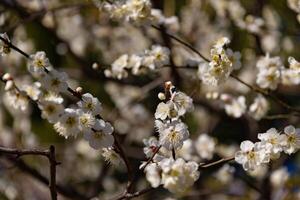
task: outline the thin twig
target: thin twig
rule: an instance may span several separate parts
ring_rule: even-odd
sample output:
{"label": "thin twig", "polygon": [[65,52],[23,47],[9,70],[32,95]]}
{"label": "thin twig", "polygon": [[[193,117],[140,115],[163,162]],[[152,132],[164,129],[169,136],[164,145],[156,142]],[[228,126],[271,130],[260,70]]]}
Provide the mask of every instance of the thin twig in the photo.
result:
{"label": "thin twig", "polygon": [[[37,180],[47,186],[49,186],[50,180],[49,182],[48,178],[41,174],[40,172],[26,164],[23,160],[12,157],[7,156],[6,159],[15,164],[15,166],[23,172],[30,175],[33,178]],[[56,184],[56,188],[58,193],[66,197],[71,199],[82,200],[90,200],[86,196],[80,193],[72,187],[70,185],[66,186],[64,186]]]}
{"label": "thin twig", "polygon": [[128,158],[125,153],[119,142],[117,137],[115,133],[113,133],[114,140],[114,144],[115,150],[120,156],[123,160],[126,166],[127,170],[128,177],[128,181],[126,189],[126,191],[130,191],[131,189],[131,188],[133,181],[133,172],[130,164]]}
{"label": "thin twig", "polygon": [[143,167],[141,168],[142,172],[152,161],[155,156],[159,151],[161,147],[161,145],[157,147],[156,148],[152,155],[147,161]]}
{"label": "thin twig", "polygon": [[[299,113],[300,113],[300,109],[296,108],[293,107],[288,104],[277,97],[273,94],[257,87],[255,86],[253,86],[240,79],[240,78],[232,74],[230,76],[239,82],[246,86],[250,89],[265,96],[270,98],[288,110],[293,111]],[[294,115],[300,116],[300,114],[296,114]]]}
{"label": "thin twig", "polygon": [[209,62],[211,61],[207,58],[191,45],[186,42],[185,42],[181,39],[167,32],[160,27],[155,25],[152,25],[150,26],[157,30],[165,32],[165,34],[171,38],[172,39],[182,44],[187,47],[198,55],[203,59],[208,62]]}
{"label": "thin twig", "polygon": [[19,157],[27,155],[37,155],[49,157],[49,151],[45,150],[47,151],[39,150],[24,150],[14,149],[2,147],[0,147],[0,154],[6,154],[17,155],[15,156]]}
{"label": "thin twig", "polygon": [[224,158],[223,158],[219,160],[209,163],[200,164],[199,167],[200,169],[205,168],[207,168],[212,167],[217,165],[226,163],[231,161],[234,160],[235,157],[233,156],[234,157]]}
{"label": "thin twig", "polygon": [[126,193],[115,199],[113,200],[117,200],[130,199],[141,196],[142,195],[151,191],[155,190],[157,188],[147,188],[142,190],[141,190],[134,193]]}

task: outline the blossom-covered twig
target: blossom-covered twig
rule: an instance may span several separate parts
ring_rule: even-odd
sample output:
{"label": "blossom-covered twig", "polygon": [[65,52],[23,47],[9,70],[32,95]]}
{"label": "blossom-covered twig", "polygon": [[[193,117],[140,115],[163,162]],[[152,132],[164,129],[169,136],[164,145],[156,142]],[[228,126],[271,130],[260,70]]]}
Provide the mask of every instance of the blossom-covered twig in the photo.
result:
{"label": "blossom-covered twig", "polygon": [[[129,177],[127,178],[129,179],[128,184],[128,188],[131,184],[132,178],[132,171],[127,157],[117,139],[115,134],[113,134],[115,140],[115,144],[116,148],[115,149],[117,153],[119,153],[125,164],[127,168]],[[8,45],[13,49],[20,53],[28,59],[31,57],[26,53],[1,36],[0,35],[0,39]],[[82,94],[74,90],[68,86],[67,91],[73,96],[79,99],[80,100],[82,100]],[[44,72],[49,73],[49,71],[45,68],[43,69],[46,71]],[[99,116],[97,116],[97,118],[102,118]]]}

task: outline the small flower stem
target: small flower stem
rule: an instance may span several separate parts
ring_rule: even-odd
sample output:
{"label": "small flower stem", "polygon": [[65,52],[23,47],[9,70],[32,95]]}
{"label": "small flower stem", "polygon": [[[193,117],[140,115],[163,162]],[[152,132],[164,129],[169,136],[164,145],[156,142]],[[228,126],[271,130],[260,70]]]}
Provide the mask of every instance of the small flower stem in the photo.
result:
{"label": "small flower stem", "polygon": [[176,159],[176,153],[174,147],[172,149],[172,156],[175,161]]}
{"label": "small flower stem", "polygon": [[157,147],[150,158],[148,159],[146,163],[141,169],[143,171],[152,161],[155,156],[159,151],[161,147],[161,145]]}

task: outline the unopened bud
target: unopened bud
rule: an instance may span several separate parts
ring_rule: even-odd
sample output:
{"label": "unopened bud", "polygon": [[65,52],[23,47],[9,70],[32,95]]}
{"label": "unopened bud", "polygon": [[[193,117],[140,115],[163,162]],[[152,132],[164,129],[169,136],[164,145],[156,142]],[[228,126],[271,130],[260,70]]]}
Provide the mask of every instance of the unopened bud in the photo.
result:
{"label": "unopened bud", "polygon": [[80,94],[83,92],[83,88],[81,87],[77,87],[75,91]]}
{"label": "unopened bud", "polygon": [[13,89],[14,83],[12,80],[8,80],[5,85],[5,90],[7,91]]}
{"label": "unopened bud", "polygon": [[99,65],[97,63],[93,63],[92,68],[92,69],[97,70],[99,69]]}
{"label": "unopened bud", "polygon": [[5,81],[12,80],[12,76],[8,73],[5,73],[2,77],[3,80]]}
{"label": "unopened bud", "polygon": [[226,94],[222,94],[220,97],[220,99],[226,103],[228,103],[232,101],[232,97],[230,95]]}
{"label": "unopened bud", "polygon": [[160,92],[158,95],[158,98],[161,100],[165,100],[166,98],[165,94]]}

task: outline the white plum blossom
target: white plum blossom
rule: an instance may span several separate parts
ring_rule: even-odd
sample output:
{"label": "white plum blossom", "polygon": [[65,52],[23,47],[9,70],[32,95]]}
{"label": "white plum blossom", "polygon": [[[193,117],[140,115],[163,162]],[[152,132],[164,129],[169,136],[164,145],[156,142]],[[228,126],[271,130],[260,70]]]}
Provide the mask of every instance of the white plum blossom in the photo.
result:
{"label": "white plum blossom", "polygon": [[15,110],[18,114],[18,110],[20,112],[27,112],[29,107],[29,99],[26,94],[27,93],[20,91],[22,92],[14,91],[16,90],[12,90],[7,92],[4,94],[4,102],[7,106],[13,110]]}
{"label": "white plum blossom", "polygon": [[145,50],[143,53],[135,54],[130,55],[126,54],[121,55],[118,59],[114,61],[110,69],[106,69],[104,74],[108,77],[114,77],[112,78],[122,79],[127,77],[130,70],[132,74],[137,75],[144,73],[150,70],[155,70],[155,69],[163,66],[169,63],[170,50],[168,48],[157,45],[153,45],[150,49]]}
{"label": "white plum blossom", "polygon": [[192,140],[190,139],[188,139],[184,141],[183,144],[182,148],[177,151],[179,152],[176,152],[179,157],[181,157],[186,160],[191,160],[196,161],[197,157],[198,156],[193,155],[194,149],[194,144]]}
{"label": "white plum blossom", "polygon": [[130,56],[128,62],[128,68],[131,69],[132,69],[132,73],[135,75],[138,75],[142,73],[144,68],[143,69],[141,68],[145,66],[141,66],[143,65],[143,56],[134,54]]}
{"label": "white plum blossom", "polygon": [[161,178],[161,184],[162,182],[164,188],[168,189],[170,192],[174,193],[179,196],[184,195],[199,177],[198,165],[197,163],[192,161],[186,162],[181,158],[176,159],[175,161],[171,158],[166,158],[160,162],[161,167],[162,171]]}
{"label": "white plum blossom", "polygon": [[237,70],[241,68],[242,64],[240,60],[241,60],[241,53],[237,51],[235,53],[232,49],[228,48],[226,51],[226,53],[230,61],[232,62],[232,66],[234,70]]}
{"label": "white plum blossom", "polygon": [[275,56],[277,57],[270,57],[269,53],[268,55],[267,53],[266,56],[262,57],[257,61],[256,66],[259,70],[264,69],[274,68],[279,69],[284,68],[284,67],[280,58],[281,57]]}
{"label": "white plum blossom", "polygon": [[280,58],[281,57],[270,57],[268,53],[266,56],[261,58],[257,61],[256,66],[257,67],[259,71],[257,75],[256,84],[257,82],[258,86],[264,89],[268,89],[275,90],[280,82],[280,79],[281,71],[284,67]]}
{"label": "white plum blossom", "polygon": [[182,122],[178,120],[175,120],[168,123],[162,125],[164,126],[159,131],[159,141],[161,145],[169,150],[176,149],[174,150],[181,148],[183,144],[183,140],[184,142],[189,136],[189,132],[186,125]]}
{"label": "white plum blossom", "polygon": [[114,139],[112,135],[113,129],[113,128],[110,123],[104,121],[100,119],[101,120],[97,120],[91,131],[86,131],[83,135],[84,139],[88,141],[90,146],[95,149],[97,150],[98,149],[107,148],[112,146],[114,142]]}
{"label": "white plum blossom", "polygon": [[77,103],[78,106],[85,112],[91,112],[94,116],[99,115],[100,115],[101,111],[102,111],[102,107],[100,102],[97,98],[93,97],[90,93],[86,93],[82,95],[82,100]]}
{"label": "white plum blossom", "polygon": [[68,75],[64,72],[59,72],[56,70],[53,69],[47,73],[43,76],[42,76],[40,80],[42,84],[43,87],[48,91],[50,91],[58,93],[62,92],[63,93],[67,92],[68,86],[67,82],[68,78]]}
{"label": "white plum blossom", "polygon": [[206,160],[212,159],[213,155],[215,151],[216,143],[213,138],[209,136],[206,134],[200,134],[195,143],[195,147],[197,152],[199,155],[201,159],[208,159]]}
{"label": "white plum blossom", "polygon": [[171,92],[171,97],[169,101],[165,103],[163,102],[159,103],[156,110],[155,114],[155,118],[158,119],[164,120],[168,118],[176,118],[180,116],[182,116],[187,112],[191,112],[189,111],[193,110],[193,100],[183,92],[173,92],[172,94]]}
{"label": "white plum blossom", "polygon": [[[157,68],[167,64],[169,64],[169,62],[170,50],[168,48],[157,45],[153,45],[149,51],[146,51],[145,55],[148,56],[150,56],[154,58],[153,60],[154,62],[154,67],[156,67]],[[149,66],[150,69],[152,69],[152,66]]]}
{"label": "white plum blossom", "polygon": [[296,85],[300,84],[300,64],[295,58],[291,57],[289,57],[288,60],[289,64],[289,68],[286,68],[282,70],[281,74],[282,84],[287,85]]}
{"label": "white plum blossom", "polygon": [[28,96],[33,100],[35,101],[39,99],[42,93],[40,89],[40,83],[38,82],[36,82],[32,84],[21,85],[23,86],[19,87],[21,90],[25,91]]}
{"label": "white plum blossom", "polygon": [[[0,42],[0,56],[4,56],[9,54],[11,50],[8,44],[1,39]],[[4,33],[0,34],[1,37],[8,42],[10,42],[10,40],[7,34],[8,33]]]}
{"label": "white plum blossom", "polygon": [[151,163],[147,165],[144,171],[145,171],[146,176],[146,180],[151,184],[151,187],[156,188],[161,184],[161,170],[157,163]]}
{"label": "white plum blossom", "polygon": [[168,118],[166,117],[172,118],[170,110],[171,110],[170,108],[170,104],[162,102],[160,102],[157,107],[156,110],[155,114],[155,118],[158,119],[164,120]]}
{"label": "white plum blossom", "polygon": [[284,128],[284,132],[281,145],[282,144],[284,152],[290,155],[290,154],[294,153],[298,150],[300,149],[300,129],[297,129],[293,126],[291,125]]}
{"label": "white plum blossom", "polygon": [[222,94],[220,98],[224,101],[225,105],[224,106],[226,113],[230,116],[235,117],[233,118],[238,118],[240,117],[246,112],[247,108],[246,103],[246,99],[244,96],[240,96],[236,98],[231,97],[231,96],[226,94]]}
{"label": "white plum blossom", "polygon": [[103,148],[102,151],[102,155],[107,162],[116,166],[118,166],[122,161],[122,160],[119,155],[119,154],[114,151],[111,147],[107,147],[109,148]]}
{"label": "white plum blossom", "polygon": [[203,62],[199,64],[198,73],[199,78],[206,84],[209,85],[216,86],[226,81],[230,75],[233,69],[233,65],[224,48],[224,46],[230,42],[229,38],[223,37],[216,42],[211,50],[211,60],[208,64],[204,62]]}
{"label": "white plum blossom", "polygon": [[171,100],[174,104],[174,107],[177,112],[177,113],[179,116],[183,116],[186,112],[188,112],[192,111],[194,107],[193,106],[193,100],[189,96],[184,93],[179,91],[180,92],[174,92],[171,96],[170,102]]}
{"label": "white plum blossom", "polygon": [[272,68],[262,69],[261,69],[257,75],[257,77],[256,82],[258,86],[264,89],[268,89],[275,90],[280,82],[280,70],[275,67],[270,67]]}
{"label": "white plum blossom", "polygon": [[121,56],[116,60],[114,61],[112,65],[111,70],[110,69],[106,69],[105,71],[105,75],[108,77],[113,77],[119,79],[126,78],[128,75],[127,69],[126,69],[128,65],[128,61],[129,57],[128,54],[125,54]]}
{"label": "white plum blossom", "polygon": [[31,54],[27,65],[28,69],[28,70],[33,76],[37,76],[44,75],[45,73],[45,69],[48,69],[50,67],[50,63],[48,57],[47,59],[46,53],[42,51],[39,51],[32,55]]}
{"label": "white plum blossom", "polygon": [[55,129],[58,133],[66,138],[72,136],[76,137],[79,133],[80,132],[79,125],[79,120],[78,113],[75,109],[67,108],[64,111],[64,112],[59,118],[58,122],[54,124],[54,127]]}
{"label": "white plum blossom", "polygon": [[264,153],[260,148],[260,147],[259,143],[255,143],[255,144],[248,140],[241,142],[240,148],[241,150],[235,153],[235,161],[238,163],[243,165],[243,167],[246,171],[255,169],[263,162],[265,158]]}
{"label": "white plum blossom", "polygon": [[79,127],[81,131],[85,134],[86,132],[90,132],[91,130],[94,126],[96,122],[96,120],[94,116],[93,116],[91,112],[84,112],[80,109],[77,110],[78,114],[79,122]]}
{"label": "white plum blossom", "polygon": [[264,96],[260,95],[258,95],[254,100],[254,102],[250,105],[249,109],[249,113],[254,119],[259,120],[263,118],[267,113],[270,107],[268,102]]}
{"label": "white plum blossom", "polygon": [[[108,13],[110,13],[111,17],[118,20],[123,20],[131,22],[135,24],[143,24],[148,22],[151,18],[151,8],[152,6],[150,1],[148,0],[128,0],[128,1],[121,2],[123,1],[119,1],[112,3],[105,3],[104,8]],[[100,8],[102,7],[101,5]]]}
{"label": "white plum blossom", "polygon": [[38,105],[41,110],[42,114],[41,113],[42,118],[47,119],[50,123],[54,123],[58,122],[60,115],[62,115],[64,111],[64,107],[62,103],[63,103],[63,98],[53,95],[47,95],[47,97],[42,99],[39,103]]}
{"label": "white plum blossom", "polygon": [[271,158],[277,158],[280,156],[280,152],[283,150],[281,145],[282,135],[274,128],[270,128],[272,129],[267,130],[267,132],[258,134],[258,139],[261,140],[262,145],[265,145],[264,149],[266,154],[270,154]]}

